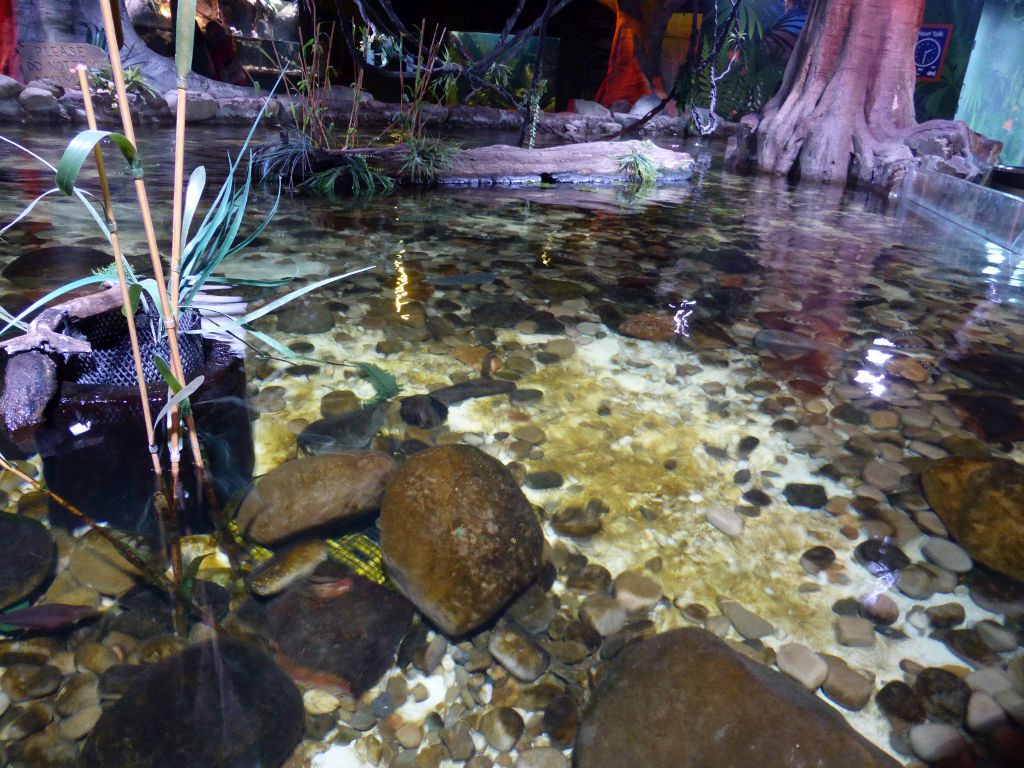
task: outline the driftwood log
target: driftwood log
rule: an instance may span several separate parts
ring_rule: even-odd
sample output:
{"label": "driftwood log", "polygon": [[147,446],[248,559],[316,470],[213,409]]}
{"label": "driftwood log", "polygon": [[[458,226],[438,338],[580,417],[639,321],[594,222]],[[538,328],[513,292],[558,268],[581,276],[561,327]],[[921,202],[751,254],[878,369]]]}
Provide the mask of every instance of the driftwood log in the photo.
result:
{"label": "driftwood log", "polygon": [[[632,152],[641,152],[649,158],[658,172],[658,183],[671,184],[686,181],[692,174],[694,162],[690,155],[635,140],[623,142],[601,141],[531,149],[502,145],[469,148],[456,152],[449,167],[437,173],[436,183],[443,186],[465,186],[518,185],[548,183],[587,184],[606,184],[631,181],[630,177],[620,167],[620,160]],[[401,168],[406,156],[406,149],[402,144],[389,147],[318,151],[310,159],[310,169],[315,172],[342,165],[352,155],[368,156],[371,165],[379,171],[403,181]]]}

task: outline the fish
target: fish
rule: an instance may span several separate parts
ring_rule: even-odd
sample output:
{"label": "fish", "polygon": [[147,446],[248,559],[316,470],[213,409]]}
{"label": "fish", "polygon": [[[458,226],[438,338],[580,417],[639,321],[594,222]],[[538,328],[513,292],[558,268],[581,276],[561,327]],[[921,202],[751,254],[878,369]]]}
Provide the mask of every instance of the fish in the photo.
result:
{"label": "fish", "polygon": [[493,272],[477,272],[458,275],[431,277],[428,282],[436,286],[443,287],[466,285],[480,285],[492,282],[497,278],[497,274]]}
{"label": "fish", "polygon": [[300,448],[307,454],[339,453],[367,448],[385,423],[386,417],[383,409],[378,405],[351,412],[318,420],[310,424],[299,434],[297,441]]}
{"label": "fish", "polygon": [[318,540],[310,540],[298,543],[257,566],[253,571],[249,580],[249,587],[255,594],[266,597],[282,591],[292,584],[312,574],[327,557],[328,551],[325,542]]}
{"label": "fish", "polygon": [[449,405],[469,399],[510,393],[517,388],[514,382],[502,379],[480,378],[470,380],[429,392],[429,395],[444,404]]}
{"label": "fish", "polygon": [[800,355],[812,352],[820,352],[838,358],[850,357],[850,353],[835,345],[819,341],[797,333],[787,331],[766,329],[758,332],[753,339],[754,345],[760,349],[765,349],[777,354],[786,355]]}
{"label": "fish", "polygon": [[72,626],[86,619],[99,615],[95,608],[86,606],[59,604],[54,603],[39,605],[12,611],[0,615],[0,630],[7,631],[11,628],[40,631],[57,630]]}

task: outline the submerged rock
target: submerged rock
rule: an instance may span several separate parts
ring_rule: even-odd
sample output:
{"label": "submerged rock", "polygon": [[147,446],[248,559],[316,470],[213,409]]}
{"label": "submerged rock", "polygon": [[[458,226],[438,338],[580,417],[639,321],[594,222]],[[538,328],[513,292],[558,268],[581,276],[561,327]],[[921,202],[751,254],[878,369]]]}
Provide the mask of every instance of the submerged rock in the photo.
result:
{"label": "submerged rock", "polygon": [[946,358],[942,363],[955,373],[977,386],[996,391],[1016,397],[1024,397],[1024,355],[1006,352],[984,352],[964,355],[958,358]]}
{"label": "submerged rock", "polygon": [[83,749],[80,768],[237,768],[244,765],[277,768],[288,758],[302,737],[304,718],[302,700],[294,684],[264,651],[249,643],[238,640],[221,639],[195,645],[161,663],[145,668],[133,681],[123,696],[103,713]]}
{"label": "submerged rock", "polygon": [[374,406],[347,413],[318,420],[308,425],[298,436],[298,445],[307,454],[341,453],[368,448],[373,438],[385,423],[386,418],[383,408],[379,406]]}
{"label": "submerged rock", "polygon": [[374,685],[393,663],[399,644],[408,631],[413,619],[413,606],[399,594],[357,575],[350,575],[339,578],[318,577],[296,584],[266,604],[266,629],[278,653],[278,660],[296,680],[321,687],[345,689],[359,695]]}
{"label": "submerged rock", "polygon": [[31,518],[9,514],[0,514],[0,609],[18,602],[36,591],[48,578],[55,564],[56,547],[48,529],[41,523]]}
{"label": "submerged rock", "polygon": [[13,280],[22,280],[31,281],[32,287],[39,290],[55,287],[73,281],[111,264],[112,260],[111,255],[107,251],[85,246],[67,246],[62,245],[41,248],[24,252],[10,263],[2,272],[3,277]]}
{"label": "submerged rock", "polygon": [[382,549],[389,574],[405,595],[444,632],[455,636],[466,632],[492,618],[500,608],[533,581],[540,569],[543,535],[534,512],[510,472],[499,461],[470,446],[454,445],[428,449],[413,456],[398,471],[385,494],[380,522]]}
{"label": "submerged rock", "polygon": [[448,409],[444,402],[430,395],[415,395],[401,399],[400,416],[404,422],[422,429],[431,429],[438,426],[446,420],[448,415]]}
{"label": "submerged rock", "polygon": [[380,452],[351,452],[305,457],[286,462],[264,476],[244,499],[238,514],[238,527],[243,534],[262,544],[273,544],[303,531],[356,518],[379,507],[386,487],[397,468],[396,462],[388,455]]}
{"label": "submerged rock", "polygon": [[922,474],[922,484],[926,499],[945,524],[953,538],[977,561],[1013,579],[1024,580],[1024,465],[1007,459],[950,457],[932,462]]}
{"label": "submerged rock", "polygon": [[762,768],[797,768],[801,766],[828,766],[832,768],[896,768],[899,764],[853,730],[843,717],[799,683],[736,652],[709,632],[691,628],[673,630],[625,648],[614,660],[595,689],[582,718],[573,761],[575,768],[616,768],[639,764],[649,768],[715,768],[756,765]]}
{"label": "submerged rock", "polygon": [[1024,410],[1009,397],[1002,395],[964,390],[955,390],[947,394],[949,401],[961,415],[965,427],[986,442],[1012,442],[1024,440]]}

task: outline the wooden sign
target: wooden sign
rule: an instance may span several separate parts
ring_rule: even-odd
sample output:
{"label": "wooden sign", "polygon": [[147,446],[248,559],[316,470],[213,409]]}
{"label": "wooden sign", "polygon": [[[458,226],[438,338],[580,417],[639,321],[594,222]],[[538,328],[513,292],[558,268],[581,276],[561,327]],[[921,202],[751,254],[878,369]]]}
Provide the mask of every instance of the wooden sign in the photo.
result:
{"label": "wooden sign", "polygon": [[77,74],[73,70],[79,63],[91,68],[109,64],[108,54],[99,47],[87,43],[71,42],[23,42],[18,45],[18,50],[23,78],[26,83],[37,79],[48,78],[64,86],[78,88]]}

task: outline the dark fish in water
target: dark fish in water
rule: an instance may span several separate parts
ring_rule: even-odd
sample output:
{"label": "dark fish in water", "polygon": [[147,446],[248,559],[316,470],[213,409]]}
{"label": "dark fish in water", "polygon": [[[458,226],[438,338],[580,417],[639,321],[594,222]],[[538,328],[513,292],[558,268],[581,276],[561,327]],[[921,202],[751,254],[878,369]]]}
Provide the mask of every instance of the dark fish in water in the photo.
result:
{"label": "dark fish in water", "polygon": [[298,436],[298,446],[308,454],[339,453],[367,448],[374,437],[384,424],[386,415],[380,405],[318,420],[308,425]]}
{"label": "dark fish in water", "polygon": [[72,626],[86,619],[99,615],[95,608],[84,606],[57,604],[45,604],[13,611],[0,615],[0,626],[14,627],[25,630],[50,631]]}
{"label": "dark fish in water", "polygon": [[753,340],[756,347],[768,350],[777,354],[788,355],[800,355],[812,352],[820,352],[839,358],[846,357],[849,353],[837,346],[816,340],[793,332],[769,329],[760,331],[755,335]]}
{"label": "dark fish in water", "polygon": [[477,272],[458,275],[433,277],[429,281],[432,285],[443,287],[465,285],[469,284],[474,285],[480,285],[492,282],[497,278],[497,274],[493,272]]}
{"label": "dark fish in water", "polygon": [[507,380],[501,379],[480,378],[462,382],[430,392],[429,395],[444,404],[449,405],[468,399],[506,394],[516,389],[515,383]]}

